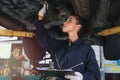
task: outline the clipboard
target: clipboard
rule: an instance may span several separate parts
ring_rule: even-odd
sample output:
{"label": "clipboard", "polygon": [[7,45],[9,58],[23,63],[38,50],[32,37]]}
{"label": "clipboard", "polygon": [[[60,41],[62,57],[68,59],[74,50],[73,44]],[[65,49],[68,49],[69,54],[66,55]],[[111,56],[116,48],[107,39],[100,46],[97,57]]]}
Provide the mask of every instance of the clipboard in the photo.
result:
{"label": "clipboard", "polygon": [[36,68],[40,74],[42,74],[44,76],[57,77],[63,77],[67,74],[71,75],[75,75],[73,70],[69,69],[61,69],[63,70],[57,69],[48,69]]}

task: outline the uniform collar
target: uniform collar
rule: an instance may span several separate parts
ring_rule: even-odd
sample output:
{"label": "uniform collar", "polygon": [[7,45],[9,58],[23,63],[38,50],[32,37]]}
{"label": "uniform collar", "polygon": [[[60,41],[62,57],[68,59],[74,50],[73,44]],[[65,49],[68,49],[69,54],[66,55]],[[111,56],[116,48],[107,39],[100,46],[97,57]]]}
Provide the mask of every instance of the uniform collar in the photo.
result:
{"label": "uniform collar", "polygon": [[68,42],[69,46],[73,45],[74,43],[74,45],[78,44],[82,44],[84,42],[83,39],[80,38],[78,39],[74,42],[70,43],[68,39]]}

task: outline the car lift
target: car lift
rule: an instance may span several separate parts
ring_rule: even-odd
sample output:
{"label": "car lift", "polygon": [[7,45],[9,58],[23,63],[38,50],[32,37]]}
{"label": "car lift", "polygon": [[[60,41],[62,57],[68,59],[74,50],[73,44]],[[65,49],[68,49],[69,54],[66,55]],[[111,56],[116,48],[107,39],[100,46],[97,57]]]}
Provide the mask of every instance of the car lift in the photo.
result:
{"label": "car lift", "polygon": [[[1,29],[0,32],[0,36],[6,36],[13,37],[11,36],[24,37],[33,38],[35,34],[33,32],[19,31],[9,30],[5,29]],[[114,34],[120,33],[120,26],[116,27],[110,28],[109,29],[103,30],[102,31],[97,33],[97,35],[102,36],[106,36]]]}
{"label": "car lift", "polygon": [[0,36],[7,36],[11,37],[15,36],[18,37],[22,37],[33,38],[34,34],[33,32],[21,31],[17,31],[4,29],[0,29]]}
{"label": "car lift", "polygon": [[120,33],[120,26],[116,27],[115,27],[107,29],[97,33],[97,35],[102,36],[107,36],[115,34]]}

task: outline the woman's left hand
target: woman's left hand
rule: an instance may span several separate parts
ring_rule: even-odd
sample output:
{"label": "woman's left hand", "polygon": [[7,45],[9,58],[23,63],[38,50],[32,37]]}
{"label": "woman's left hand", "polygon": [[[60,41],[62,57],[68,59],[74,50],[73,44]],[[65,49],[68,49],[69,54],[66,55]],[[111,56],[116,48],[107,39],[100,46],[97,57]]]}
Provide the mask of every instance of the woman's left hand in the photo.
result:
{"label": "woman's left hand", "polygon": [[74,71],[75,75],[65,75],[66,80],[67,79],[74,80],[83,80],[83,75],[79,72],[75,72]]}

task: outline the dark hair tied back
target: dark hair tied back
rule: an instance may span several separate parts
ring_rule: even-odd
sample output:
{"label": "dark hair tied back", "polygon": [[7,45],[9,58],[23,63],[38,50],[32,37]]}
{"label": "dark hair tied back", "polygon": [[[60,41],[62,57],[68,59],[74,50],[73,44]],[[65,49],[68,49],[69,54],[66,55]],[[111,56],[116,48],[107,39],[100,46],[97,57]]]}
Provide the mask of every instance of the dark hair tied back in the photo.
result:
{"label": "dark hair tied back", "polygon": [[91,22],[90,19],[86,19],[78,15],[72,15],[75,16],[77,21],[79,22],[77,23],[82,25],[82,26],[79,32],[78,33],[79,37],[84,37],[89,33],[91,29],[90,22]]}

